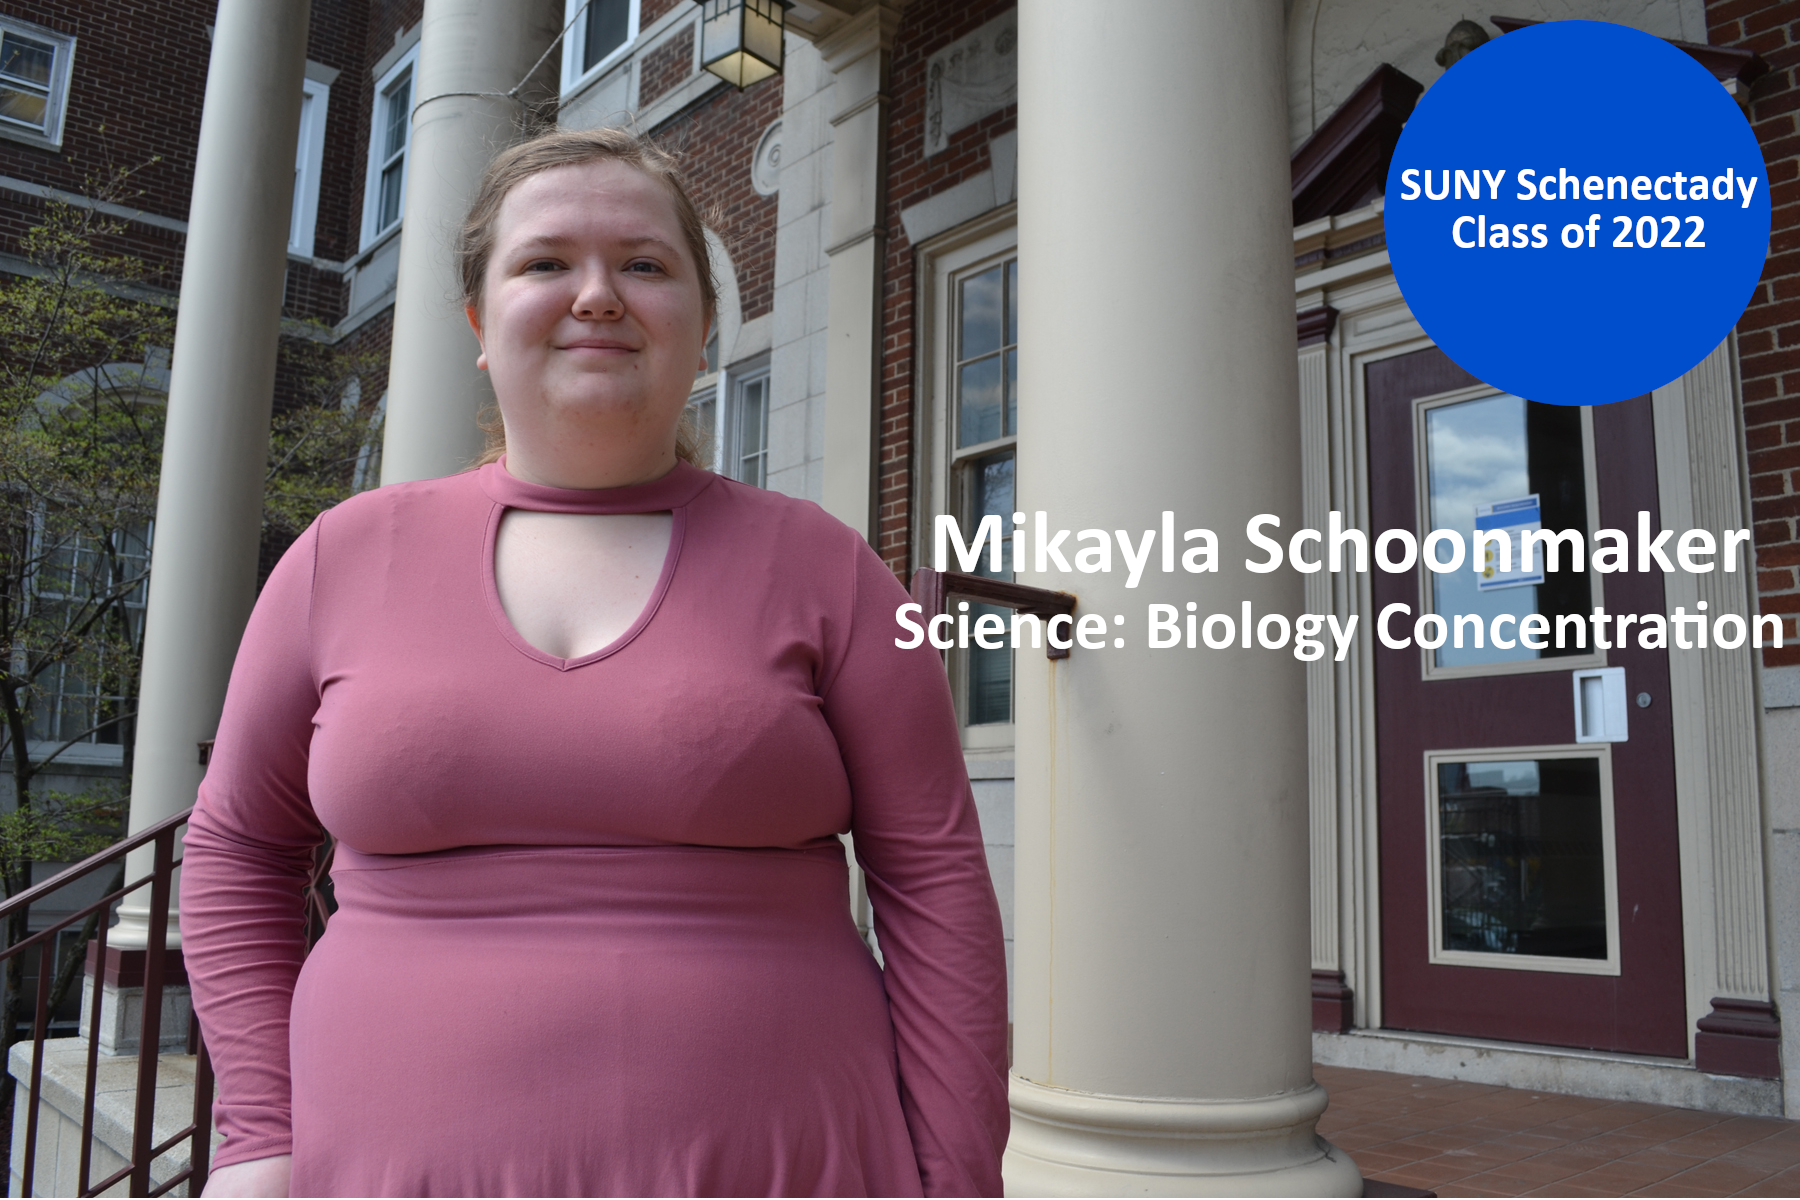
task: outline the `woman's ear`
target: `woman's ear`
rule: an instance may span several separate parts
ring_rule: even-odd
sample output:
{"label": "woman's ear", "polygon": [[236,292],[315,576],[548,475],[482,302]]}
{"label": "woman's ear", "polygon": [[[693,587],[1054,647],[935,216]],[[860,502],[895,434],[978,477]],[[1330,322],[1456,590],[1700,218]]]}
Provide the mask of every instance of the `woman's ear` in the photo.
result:
{"label": "woman's ear", "polygon": [[470,327],[482,348],[476,359],[476,366],[478,370],[486,370],[488,366],[485,351],[485,346],[478,309],[472,305],[465,305],[465,315]]}

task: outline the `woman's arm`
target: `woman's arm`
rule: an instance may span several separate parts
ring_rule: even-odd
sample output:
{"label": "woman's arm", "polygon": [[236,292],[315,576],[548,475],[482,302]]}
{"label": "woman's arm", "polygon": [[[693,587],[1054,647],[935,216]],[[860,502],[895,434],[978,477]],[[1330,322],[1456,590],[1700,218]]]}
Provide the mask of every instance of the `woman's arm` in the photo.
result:
{"label": "woman's arm", "polygon": [[852,790],[854,843],[873,905],[896,1043],[903,1103],[926,1195],[1001,1195],[1000,1160],[1008,1133],[1005,963],[1001,925],[943,666],[935,651],[897,649],[895,609],[910,598],[866,543],[857,537],[853,612],[840,659],[822,689],[824,713],[840,745]]}
{"label": "woman's arm", "polygon": [[316,521],[275,567],[257,602],[237,653],[214,748],[184,842],[180,905],[183,956],[194,1003],[219,1082],[214,1121],[226,1138],[214,1161],[222,1167],[286,1155],[291,1146],[288,1028],[293,989],[305,951],[302,896],[322,834],[307,793],[308,750],[319,696],[310,659],[311,594],[319,525]]}

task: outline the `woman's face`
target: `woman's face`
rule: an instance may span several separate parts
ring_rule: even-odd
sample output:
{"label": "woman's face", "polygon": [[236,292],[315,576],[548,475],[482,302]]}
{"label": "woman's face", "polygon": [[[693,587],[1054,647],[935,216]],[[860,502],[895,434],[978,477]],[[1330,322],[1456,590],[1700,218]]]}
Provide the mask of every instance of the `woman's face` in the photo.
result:
{"label": "woman's face", "polygon": [[481,307],[467,312],[483,349],[477,365],[489,371],[505,427],[509,468],[522,478],[574,487],[617,486],[656,477],[673,466],[676,428],[698,369],[703,369],[707,327],[696,264],[683,236],[673,199],[662,183],[626,164],[605,161],[543,170],[515,186],[500,205]]}

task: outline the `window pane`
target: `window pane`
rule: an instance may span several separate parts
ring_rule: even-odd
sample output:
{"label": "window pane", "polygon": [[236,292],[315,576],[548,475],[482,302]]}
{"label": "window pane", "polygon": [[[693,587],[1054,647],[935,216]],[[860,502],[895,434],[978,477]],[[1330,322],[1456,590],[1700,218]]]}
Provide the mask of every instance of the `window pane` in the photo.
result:
{"label": "window pane", "polygon": [[1598,959],[1607,958],[1602,802],[1598,759],[1588,758],[1438,764],[1443,950]]}
{"label": "window pane", "polygon": [[47,116],[48,96],[0,84],[0,117],[39,128],[44,126]]}
{"label": "window pane", "polygon": [[973,446],[1002,437],[1002,385],[1001,358],[996,355],[963,365],[958,370],[959,414],[958,446]]}
{"label": "window pane", "polygon": [[716,451],[715,412],[717,403],[710,391],[703,399],[691,400],[687,412],[698,436],[701,452],[702,462],[710,468],[717,465]]}
{"label": "window pane", "polygon": [[0,35],[0,73],[15,79],[47,88],[50,82],[55,49],[53,45],[22,37],[11,32]]}
{"label": "window pane", "polygon": [[767,438],[767,378],[759,378],[743,384],[739,406],[739,480],[759,487],[766,485]]}
{"label": "window pane", "polygon": [[589,69],[603,60],[626,41],[629,28],[629,0],[590,0],[587,22],[583,61],[583,71]]}
{"label": "window pane", "polygon": [[1017,325],[1018,271],[1018,260],[1014,259],[1005,264],[1006,278],[1006,315],[1005,344],[1015,346],[1018,340]]}
{"label": "window pane", "polygon": [[377,229],[386,229],[401,217],[401,192],[404,174],[404,158],[382,172],[379,195]]}
{"label": "window pane", "polygon": [[[988,650],[971,644],[968,654],[968,693],[965,701],[968,725],[1009,722],[1012,718],[1012,652],[1009,645]],[[969,467],[968,488],[970,519],[965,528],[973,530],[984,516],[1000,515],[1003,529],[1009,528],[1015,506],[1013,454],[1009,451],[982,458]],[[981,615],[996,614],[1010,631],[1010,610],[983,604],[970,604],[969,617],[971,630]],[[994,576],[985,552],[977,568],[977,574]],[[1010,578],[1010,572],[1001,572],[999,577]]]}
{"label": "window pane", "polygon": [[[1539,519],[1544,530],[1577,530],[1586,549],[1589,542],[1580,409],[1530,403],[1516,396],[1500,395],[1432,408],[1426,414],[1426,444],[1430,525],[1460,532],[1472,551],[1478,511],[1536,497]],[[1510,584],[1490,578],[1485,586],[1470,564],[1453,572],[1432,575],[1433,609],[1453,624],[1457,615],[1479,616],[1485,632],[1495,616],[1541,613],[1549,617],[1590,611],[1588,575],[1570,570],[1567,544],[1559,548],[1559,570],[1543,574],[1543,582]],[[1463,647],[1451,641],[1434,653],[1439,666],[1482,665],[1585,653],[1579,646],[1533,650],[1518,643],[1511,649],[1473,646],[1473,632],[1465,625]],[[1520,565],[1518,532],[1509,533],[1515,569]],[[1503,528],[1504,517],[1483,516],[1485,527]],[[1540,545],[1533,560],[1542,565],[1546,558]]]}
{"label": "window pane", "polygon": [[994,352],[1001,348],[1002,312],[1002,268],[997,266],[961,282],[959,303],[960,329],[958,360],[966,360]]}
{"label": "window pane", "polygon": [[401,152],[406,146],[411,104],[410,100],[411,80],[409,71],[386,93],[385,128],[383,156],[384,161]]}
{"label": "window pane", "polygon": [[1009,436],[1017,433],[1017,349],[1009,349],[1005,355],[1005,377],[1004,430]]}

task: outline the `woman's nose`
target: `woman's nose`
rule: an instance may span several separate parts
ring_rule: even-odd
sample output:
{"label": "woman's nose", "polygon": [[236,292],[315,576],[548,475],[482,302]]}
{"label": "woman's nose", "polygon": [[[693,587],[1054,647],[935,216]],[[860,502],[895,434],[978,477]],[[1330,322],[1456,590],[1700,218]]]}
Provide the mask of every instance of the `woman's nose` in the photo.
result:
{"label": "woman's nose", "polygon": [[623,303],[612,283],[610,273],[603,270],[592,270],[584,273],[572,310],[576,317],[589,320],[616,319],[623,315],[624,308]]}

